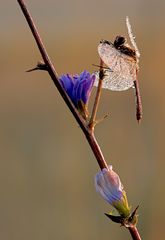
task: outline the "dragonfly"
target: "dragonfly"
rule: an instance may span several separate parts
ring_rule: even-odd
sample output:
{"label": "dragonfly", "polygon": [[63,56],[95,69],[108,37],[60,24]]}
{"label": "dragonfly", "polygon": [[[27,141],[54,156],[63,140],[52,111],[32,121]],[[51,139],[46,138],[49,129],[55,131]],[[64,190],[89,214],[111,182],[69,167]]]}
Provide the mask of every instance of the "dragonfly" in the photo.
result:
{"label": "dragonfly", "polygon": [[[135,41],[135,37],[133,35],[131,26],[128,17],[126,17],[126,23],[129,37],[133,47],[129,46],[125,37],[118,35],[115,39],[113,43],[109,41],[105,40],[101,40],[98,46],[98,52],[100,57],[103,62],[107,67],[105,71],[102,84],[102,88],[108,89],[114,91],[123,91],[131,88],[135,88],[136,104],[136,117],[139,123],[142,117],[142,105],[140,93],[138,77],[137,77],[139,69],[139,62],[140,54]],[[95,72],[96,78],[94,85],[98,87],[99,77],[99,72]]]}

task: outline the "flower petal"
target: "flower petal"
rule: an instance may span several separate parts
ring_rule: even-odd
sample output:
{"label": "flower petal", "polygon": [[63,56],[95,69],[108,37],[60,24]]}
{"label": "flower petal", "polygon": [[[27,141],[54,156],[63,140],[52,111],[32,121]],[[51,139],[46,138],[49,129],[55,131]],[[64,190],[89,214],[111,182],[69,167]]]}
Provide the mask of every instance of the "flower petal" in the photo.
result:
{"label": "flower petal", "polygon": [[78,102],[81,101],[85,104],[88,102],[90,95],[94,82],[95,76],[90,74],[90,73],[85,70],[79,75],[78,74],[72,75],[68,74],[60,76],[60,81],[65,90],[69,96],[76,107],[78,106]]}
{"label": "flower petal", "polygon": [[96,189],[102,196],[105,200],[111,204],[113,204],[114,201],[120,201],[122,197],[123,193],[123,187],[120,180],[119,176],[112,170],[112,166],[110,165],[107,170],[106,168],[101,170],[96,176],[95,179],[95,183]]}
{"label": "flower petal", "polygon": [[122,217],[127,218],[129,215],[130,217],[130,207],[129,207],[126,195],[126,193],[123,188],[122,184],[119,177],[116,172],[115,173],[112,169],[112,165],[108,166],[108,170],[107,168],[102,169],[99,173],[96,174],[95,179],[95,186],[97,191],[101,194],[103,198],[115,208]]}

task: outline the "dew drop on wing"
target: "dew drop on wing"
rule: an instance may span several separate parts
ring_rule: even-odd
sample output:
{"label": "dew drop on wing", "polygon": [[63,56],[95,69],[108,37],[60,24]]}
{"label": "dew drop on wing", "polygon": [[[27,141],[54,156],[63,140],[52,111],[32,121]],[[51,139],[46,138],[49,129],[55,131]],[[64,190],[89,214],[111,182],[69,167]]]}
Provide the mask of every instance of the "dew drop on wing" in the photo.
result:
{"label": "dew drop on wing", "polygon": [[[112,72],[107,70],[106,72],[105,70],[105,76],[103,80],[103,84],[102,87],[114,91],[123,91],[128,89],[134,86],[134,82],[136,79],[136,71],[137,67],[136,62],[133,58],[124,54],[115,48],[113,44],[112,43],[108,44],[104,41],[105,42],[100,43],[98,47],[98,51],[101,59],[108,67],[112,69]],[[98,84],[99,76],[97,72],[96,75],[95,86],[99,85]]]}
{"label": "dew drop on wing", "polygon": [[[106,72],[105,70],[105,76],[103,80],[102,87],[102,88],[111,90],[112,91],[124,91],[129,89],[130,88],[134,87],[134,84],[132,80],[125,79],[122,75],[115,72],[111,72],[107,70]],[[99,75],[99,71],[95,72],[96,79],[95,80],[94,86],[98,87]]]}

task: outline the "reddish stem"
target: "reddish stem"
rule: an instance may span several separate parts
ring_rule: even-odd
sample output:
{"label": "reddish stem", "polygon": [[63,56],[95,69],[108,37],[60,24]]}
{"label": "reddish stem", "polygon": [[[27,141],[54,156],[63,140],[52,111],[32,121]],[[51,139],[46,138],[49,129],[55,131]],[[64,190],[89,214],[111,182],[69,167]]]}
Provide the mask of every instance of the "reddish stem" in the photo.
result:
{"label": "reddish stem", "polygon": [[94,128],[96,124],[96,116],[98,109],[98,107],[101,95],[102,85],[104,75],[103,70],[103,62],[100,58],[100,65],[99,76],[99,80],[97,90],[95,99],[93,108],[91,118],[89,122],[89,128],[92,129],[90,130],[94,132]]}
{"label": "reddish stem", "polygon": [[23,0],[17,0],[20,6],[29,26],[38,46],[40,52],[47,67],[47,70],[50,76],[58,90],[66,104],[74,116],[81,128],[84,133],[93,152],[101,169],[106,168],[107,168],[107,164],[105,160],[101,150],[91,130],[86,125],[86,123],[72,103],[70,99],[62,87],[58,79],[58,76],[52,63],[45,48],[41,38],[39,34],[32,18]]}
{"label": "reddish stem", "polygon": [[136,226],[133,225],[129,227],[128,228],[133,240],[141,240],[140,234],[139,233],[136,227]]}

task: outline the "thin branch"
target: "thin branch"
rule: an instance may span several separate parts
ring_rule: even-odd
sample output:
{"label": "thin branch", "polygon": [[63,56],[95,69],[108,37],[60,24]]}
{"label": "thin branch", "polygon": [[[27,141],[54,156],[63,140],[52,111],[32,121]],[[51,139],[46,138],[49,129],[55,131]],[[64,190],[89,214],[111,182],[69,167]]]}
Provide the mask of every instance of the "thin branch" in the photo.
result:
{"label": "thin branch", "polygon": [[99,102],[100,100],[102,87],[102,83],[104,75],[103,68],[103,62],[100,58],[100,64],[99,77],[99,81],[97,90],[94,104],[91,116],[89,123],[89,127],[93,132],[94,130],[94,128],[96,124],[96,116],[98,109]]}
{"label": "thin branch", "polygon": [[86,124],[86,123],[72,103],[70,99],[62,87],[58,79],[57,73],[48,55],[43,43],[39,34],[32,18],[23,0],[17,0],[20,6],[29,26],[38,46],[40,52],[45,63],[47,67],[47,70],[50,76],[58,90],[66,104],[74,116],[80,127],[84,133],[91,148],[96,158],[100,168],[103,169],[103,168],[107,168],[107,164],[105,160],[101,150],[94,135],[91,131]]}
{"label": "thin branch", "polygon": [[141,240],[141,238],[139,233],[136,227],[137,226],[133,226],[133,225],[129,227],[128,228],[133,240]]}

